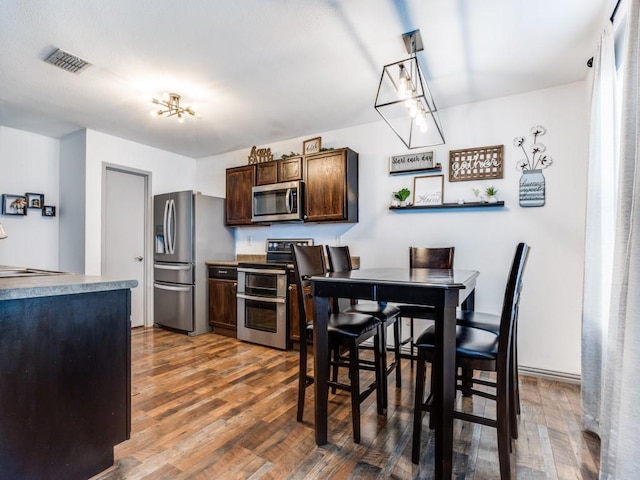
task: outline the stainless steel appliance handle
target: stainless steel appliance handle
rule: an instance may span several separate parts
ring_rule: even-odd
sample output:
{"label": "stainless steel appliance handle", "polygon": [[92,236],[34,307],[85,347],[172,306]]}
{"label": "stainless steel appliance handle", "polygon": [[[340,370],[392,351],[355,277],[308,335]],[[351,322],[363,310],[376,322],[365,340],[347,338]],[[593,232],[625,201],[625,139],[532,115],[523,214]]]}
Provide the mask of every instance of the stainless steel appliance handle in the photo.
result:
{"label": "stainless steel appliance handle", "polygon": [[267,274],[284,275],[287,273],[283,270],[268,269],[254,268],[239,268],[237,269],[238,273],[246,273],[263,274]]}
{"label": "stainless steel appliance handle", "polygon": [[171,271],[179,270],[183,270],[187,271],[191,269],[191,265],[170,265],[154,264],[154,268],[156,269],[163,270],[173,270]]}
{"label": "stainless steel appliance handle", "polygon": [[163,252],[161,253],[167,254],[169,253],[168,238],[168,231],[167,233],[168,226],[167,221],[168,223],[169,205],[169,199],[165,203],[163,219],[163,240],[164,238],[163,247]]}
{"label": "stainless steel appliance handle", "polygon": [[286,303],[286,299],[283,297],[266,297],[254,296],[237,293],[236,296],[238,298],[260,302],[269,303],[277,303],[282,304]]}
{"label": "stainless steel appliance handle", "polygon": [[292,213],[293,203],[293,199],[292,190],[293,189],[289,188],[286,190],[286,194],[287,202],[286,200],[287,213]]}
{"label": "stainless steel appliance handle", "polygon": [[171,199],[170,202],[169,215],[169,219],[168,223],[169,229],[168,236],[169,234],[169,244],[170,254],[175,254],[176,228],[176,213],[175,200]]}
{"label": "stainless steel appliance handle", "polygon": [[178,287],[163,285],[156,283],[154,283],[154,288],[171,291],[187,292],[191,292],[191,287]]}

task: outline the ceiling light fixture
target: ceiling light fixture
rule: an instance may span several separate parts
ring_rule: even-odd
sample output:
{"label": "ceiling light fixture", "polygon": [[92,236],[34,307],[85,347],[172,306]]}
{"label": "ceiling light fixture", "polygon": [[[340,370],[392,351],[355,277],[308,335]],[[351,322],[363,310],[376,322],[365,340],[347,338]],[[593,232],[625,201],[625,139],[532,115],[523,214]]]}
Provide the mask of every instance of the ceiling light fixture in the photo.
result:
{"label": "ceiling light fixture", "polygon": [[411,149],[443,144],[445,141],[434,101],[418,62],[416,52],[424,50],[419,29],[402,35],[410,58],[384,66],[376,98],[375,107],[378,112],[401,140],[407,148]]}
{"label": "ceiling light fixture", "polygon": [[169,117],[176,115],[181,124],[184,120],[185,113],[194,116],[198,116],[195,110],[191,106],[183,107],[180,106],[181,95],[174,93],[168,93],[168,99],[159,100],[152,98],[151,102],[164,108],[156,110],[151,110],[151,116],[161,116],[166,114]]}

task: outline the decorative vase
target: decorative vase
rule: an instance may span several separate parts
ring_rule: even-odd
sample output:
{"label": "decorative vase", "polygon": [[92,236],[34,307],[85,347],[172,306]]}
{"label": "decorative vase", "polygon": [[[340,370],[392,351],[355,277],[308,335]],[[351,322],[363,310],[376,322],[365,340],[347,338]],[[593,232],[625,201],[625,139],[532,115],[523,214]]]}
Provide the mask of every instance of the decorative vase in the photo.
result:
{"label": "decorative vase", "polygon": [[405,207],[407,206],[407,202],[403,200],[404,201],[399,201],[399,206],[401,207]]}
{"label": "decorative vase", "polygon": [[489,196],[488,197],[488,203],[493,204],[498,202],[497,197],[493,195]]}
{"label": "decorative vase", "polygon": [[545,202],[545,178],[541,170],[523,170],[520,182],[519,198],[521,207],[537,207],[544,206]]}

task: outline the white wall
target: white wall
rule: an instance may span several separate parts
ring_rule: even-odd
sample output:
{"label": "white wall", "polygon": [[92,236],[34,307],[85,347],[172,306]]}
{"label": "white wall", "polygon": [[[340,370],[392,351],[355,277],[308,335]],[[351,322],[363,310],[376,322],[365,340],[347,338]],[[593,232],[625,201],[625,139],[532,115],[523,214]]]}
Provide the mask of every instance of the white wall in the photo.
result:
{"label": "white wall", "polygon": [[[59,193],[58,184],[59,156],[58,140],[6,127],[0,127],[0,194],[23,195],[28,192],[44,194],[45,204],[57,206]],[[56,270],[58,266],[58,233],[59,217],[42,217],[40,209],[27,209],[27,216],[8,216],[0,215],[0,219],[9,237],[0,241],[0,265],[22,266]]]}
{"label": "white wall", "polygon": [[116,164],[151,173],[151,189],[152,195],[174,191],[194,189],[196,168],[194,159],[133,142],[87,129],[86,150],[86,228],[85,273],[99,275],[101,271],[102,223],[101,217],[102,209],[102,163]]}
{"label": "white wall", "polygon": [[[388,157],[408,152],[384,122],[336,131],[312,133],[304,138],[322,135],[322,146],[336,148],[348,146],[359,153],[360,220],[356,225],[289,225],[238,228],[236,232],[236,253],[264,253],[264,239],[271,237],[312,237],[320,244],[349,244],[353,255],[361,256],[361,264],[368,267],[408,265],[408,246],[456,246],[455,267],[480,270],[476,296],[476,310],[499,313],[508,269],[517,243],[525,240],[532,248],[526,274],[519,324],[520,362],[522,366],[571,374],[580,374],[580,347],[587,148],[587,122],[586,83],[580,82],[559,87],[452,108],[440,112],[447,144],[433,148],[437,161],[442,162],[445,178],[444,201],[473,200],[472,187],[494,185],[499,189],[499,199],[506,202],[506,208],[466,211],[450,210],[393,212],[388,209],[391,192],[405,186],[413,190],[413,175],[389,176]],[[544,172],[546,180],[546,206],[539,208],[520,208],[518,202],[519,174],[514,166],[522,156],[512,142],[515,136],[525,136],[531,144],[530,128],[536,125],[546,126],[548,133],[540,139],[556,162]],[[448,183],[448,150],[487,145],[504,144],[505,171],[503,180]],[[222,195],[224,191],[223,168],[247,164],[247,149],[240,151],[198,160],[197,178],[202,192]],[[282,154],[301,150],[301,139],[261,146],[271,148],[276,159]]]}

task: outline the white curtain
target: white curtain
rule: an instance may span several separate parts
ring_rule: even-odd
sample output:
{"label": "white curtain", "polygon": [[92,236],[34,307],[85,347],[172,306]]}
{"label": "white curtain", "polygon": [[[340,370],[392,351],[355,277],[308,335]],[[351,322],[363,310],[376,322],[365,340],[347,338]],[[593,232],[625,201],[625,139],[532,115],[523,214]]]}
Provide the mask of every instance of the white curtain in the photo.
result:
{"label": "white curtain", "polygon": [[585,270],[582,331],[582,395],[584,428],[600,435],[600,410],[604,361],[604,349],[606,344],[611,292],[615,218],[615,197],[617,176],[616,127],[616,74],[613,27],[608,21],[593,59],[593,83],[591,96],[590,134],[589,154],[585,256]]}
{"label": "white curtain", "polygon": [[640,37],[639,25],[640,15],[640,0],[631,0],[627,2],[627,20],[622,69],[623,73],[619,182],[616,219],[611,310],[605,354],[601,414],[601,479],[640,479],[640,455],[638,449],[640,445],[640,233],[637,229],[640,225],[640,174],[638,160],[640,145],[640,96],[639,71]]}

